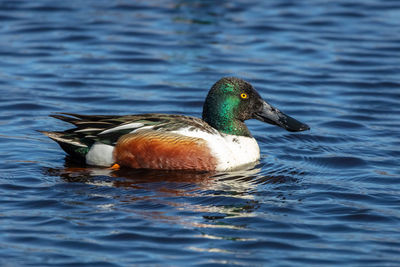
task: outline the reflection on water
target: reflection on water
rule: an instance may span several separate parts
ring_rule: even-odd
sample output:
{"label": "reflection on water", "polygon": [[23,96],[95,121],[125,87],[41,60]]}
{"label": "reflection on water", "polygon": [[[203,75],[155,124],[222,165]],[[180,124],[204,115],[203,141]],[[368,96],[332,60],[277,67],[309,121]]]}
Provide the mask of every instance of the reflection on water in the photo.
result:
{"label": "reflection on water", "polygon": [[[140,214],[152,220],[184,225],[191,224],[196,227],[214,228],[218,227],[237,228],[237,225],[226,223],[219,224],[218,220],[228,217],[252,217],[260,204],[256,197],[258,185],[296,183],[298,179],[293,177],[299,173],[288,175],[266,176],[261,174],[261,168],[254,168],[226,173],[219,173],[184,171],[139,170],[127,169],[113,170],[106,168],[90,167],[82,165],[78,165],[67,157],[64,168],[44,168],[43,173],[47,176],[55,176],[69,183],[83,183],[100,187],[114,187],[128,190],[123,199],[119,196],[102,194],[102,197],[111,198],[115,197],[126,204],[137,202],[141,203],[145,202],[147,206],[166,206],[164,213],[161,208],[156,212],[148,210],[144,207]],[[200,213],[210,223],[190,222],[185,218],[166,215],[171,207],[182,213]],[[115,205],[107,205],[108,209],[119,208]],[[99,196],[98,191],[91,196]],[[285,197],[280,196],[283,202]]]}
{"label": "reflection on water", "polygon": [[[260,168],[250,166],[246,169],[228,172],[227,173],[215,172],[183,171],[136,169],[123,168],[118,170],[114,170],[109,168],[92,167],[72,161],[67,155],[64,167],[59,169],[51,168],[44,168],[45,175],[58,176],[67,182],[71,182],[96,183],[97,178],[105,177],[112,178],[109,185],[119,187],[135,188],[140,185],[150,184],[151,189],[156,184],[160,183],[171,184],[175,183],[182,184],[191,185],[199,189],[210,190],[208,189],[219,190],[226,192],[246,193],[251,195],[252,192],[258,184],[276,184],[290,182],[294,182],[298,180],[293,177],[282,175],[270,175],[266,176],[260,174],[261,170]],[[292,170],[290,175],[300,175],[302,174]],[[103,179],[98,179],[101,184],[106,185]],[[286,170],[280,170],[281,173]]]}

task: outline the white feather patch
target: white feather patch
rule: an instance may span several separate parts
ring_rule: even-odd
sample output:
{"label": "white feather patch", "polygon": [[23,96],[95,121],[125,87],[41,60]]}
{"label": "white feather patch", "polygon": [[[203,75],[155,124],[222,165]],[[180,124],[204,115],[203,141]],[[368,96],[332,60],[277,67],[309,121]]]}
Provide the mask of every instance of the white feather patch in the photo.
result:
{"label": "white feather patch", "polygon": [[114,147],[112,146],[97,142],[90,148],[90,149],[88,153],[86,155],[86,163],[90,165],[101,166],[110,166],[115,162],[114,160],[113,153]]}
{"label": "white feather patch", "polygon": [[99,131],[103,129],[97,128],[85,128],[83,129],[74,131],[77,133],[89,132],[94,131]]}
{"label": "white feather patch", "polygon": [[207,142],[212,154],[217,159],[218,163],[216,170],[219,171],[225,171],[237,169],[241,166],[256,162],[260,157],[260,152],[258,144],[254,138],[241,136],[222,134],[217,131],[211,134],[200,130],[189,130],[189,128],[183,128],[174,132],[185,136],[201,138]]}
{"label": "white feather patch", "polygon": [[143,123],[130,123],[122,125],[116,127],[105,130],[98,134],[104,134],[109,133],[115,131],[126,129],[135,129],[140,127],[144,125]]}

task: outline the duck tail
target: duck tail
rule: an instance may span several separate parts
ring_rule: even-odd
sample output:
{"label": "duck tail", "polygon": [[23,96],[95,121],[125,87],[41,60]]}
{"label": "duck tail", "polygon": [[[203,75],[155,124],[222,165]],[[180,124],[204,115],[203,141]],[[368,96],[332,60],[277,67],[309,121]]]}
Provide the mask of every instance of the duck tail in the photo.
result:
{"label": "duck tail", "polygon": [[38,131],[39,132],[45,135],[59,144],[59,145],[63,150],[74,158],[84,161],[85,161],[85,157],[89,150],[89,147],[73,135],[62,132],[39,131]]}

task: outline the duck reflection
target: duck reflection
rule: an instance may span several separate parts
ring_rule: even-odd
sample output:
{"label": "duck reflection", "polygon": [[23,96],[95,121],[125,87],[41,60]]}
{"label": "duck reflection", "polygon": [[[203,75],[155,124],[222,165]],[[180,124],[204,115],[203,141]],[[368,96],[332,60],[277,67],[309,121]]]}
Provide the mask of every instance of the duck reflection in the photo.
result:
{"label": "duck reflection", "polygon": [[[64,168],[48,168],[44,170],[47,175],[58,176],[66,182],[91,184],[96,186],[88,194],[110,194],[104,197],[120,200],[112,203],[112,209],[126,208],[126,203],[132,203],[131,212],[155,220],[173,223],[189,224],[196,227],[216,228],[215,227],[237,228],[238,224],[226,222],[226,218],[239,217],[251,217],[264,200],[259,197],[260,186],[265,191],[267,186],[279,184],[283,184],[289,181],[293,183],[293,176],[277,175],[263,175],[261,166],[250,166],[244,170],[232,172],[220,173],[184,171],[163,171],[126,169],[114,170],[103,168],[96,168],[80,165],[67,159]],[[102,190],[103,186],[112,187],[118,190],[106,191]],[[188,220],[187,214],[191,214],[192,218]],[[202,218],[199,222],[199,212]],[[182,219],[180,214],[186,214]],[[119,206],[120,201],[123,205]]]}
{"label": "duck reflection", "polygon": [[[174,185],[183,184],[190,184],[196,187],[203,187],[208,185],[213,182],[215,173],[209,172],[185,171],[169,171],[138,169],[123,169],[115,170],[107,168],[96,167],[92,167],[77,163],[68,157],[66,157],[64,168],[48,168],[45,170],[46,174],[53,176],[58,176],[68,182],[79,182],[102,185],[110,185],[115,187],[132,188],[148,188],[147,184],[170,184]],[[180,195],[179,191],[173,191],[172,189],[171,194]]]}
{"label": "duck reflection", "polygon": [[261,164],[257,165],[253,164],[242,170],[227,172],[178,171],[135,169],[123,169],[115,170],[106,168],[90,167],[75,162],[66,156],[64,168],[46,168],[44,172],[48,175],[54,176],[58,176],[65,181],[70,182],[78,182],[112,186],[122,188],[143,188],[155,190],[175,196],[183,196],[194,193],[192,192],[214,194],[228,194],[244,198],[253,198],[251,193],[257,190],[257,185],[274,184],[283,184],[289,182],[294,183],[298,182],[295,176],[301,173],[292,170],[285,172],[280,169],[278,174],[262,172]]}

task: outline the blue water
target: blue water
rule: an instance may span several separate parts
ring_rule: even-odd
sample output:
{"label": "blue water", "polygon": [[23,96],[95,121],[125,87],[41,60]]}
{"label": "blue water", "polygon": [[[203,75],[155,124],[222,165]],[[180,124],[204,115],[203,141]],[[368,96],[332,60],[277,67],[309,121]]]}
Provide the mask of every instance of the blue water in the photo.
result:
{"label": "blue water", "polygon": [[[127,1],[22,1],[0,1],[0,266],[125,266],[136,265],[169,266],[186,265],[207,266],[227,265],[252,266],[348,265],[399,266],[400,260],[400,2],[392,0],[316,1]],[[257,121],[248,121],[248,125],[260,146],[262,158],[255,168],[239,172],[211,174],[197,174],[181,172],[128,171],[108,172],[71,163],[55,142],[35,130],[64,130],[70,126],[47,116],[54,112],[71,112],[85,114],[127,114],[158,112],[201,116],[202,104],[210,86],[222,76],[238,76],[251,82],[265,99],[287,113],[311,126],[311,132],[292,133]]]}

